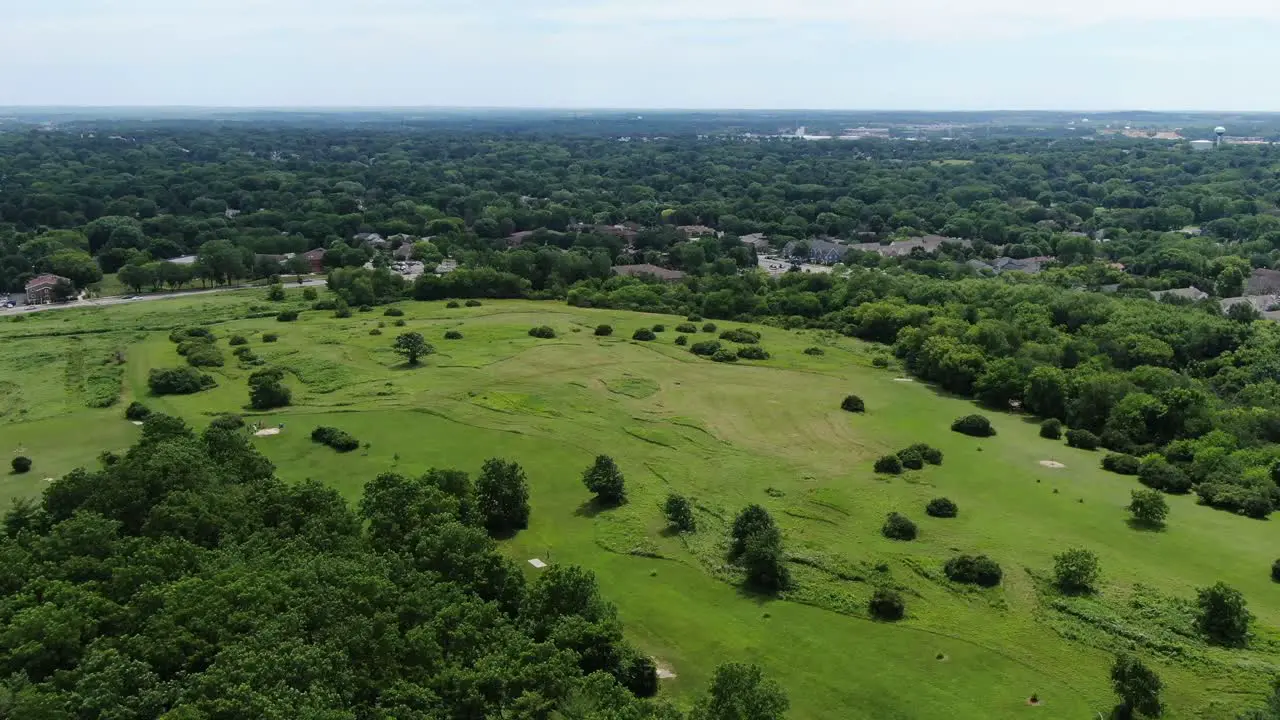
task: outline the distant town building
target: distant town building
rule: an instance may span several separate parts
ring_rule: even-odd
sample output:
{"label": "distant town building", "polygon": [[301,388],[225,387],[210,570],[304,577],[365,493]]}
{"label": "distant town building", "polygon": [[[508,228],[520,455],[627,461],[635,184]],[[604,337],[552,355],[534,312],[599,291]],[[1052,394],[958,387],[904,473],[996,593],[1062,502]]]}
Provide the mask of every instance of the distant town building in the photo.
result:
{"label": "distant town building", "polygon": [[1193,286],[1189,286],[1191,287],[1159,291],[1151,291],[1152,299],[1161,300],[1166,297],[1173,297],[1196,301],[1204,300],[1210,297],[1209,293],[1200,290]]}
{"label": "distant town building", "polygon": [[755,247],[757,251],[767,251],[770,246],[767,237],[764,233],[751,233],[753,234],[744,235],[740,237],[742,243]]}
{"label": "distant town building", "polygon": [[642,277],[649,276],[667,282],[675,282],[685,278],[685,273],[676,270],[672,270],[649,264],[613,266],[613,273],[620,276],[633,277]]}
{"label": "distant town building", "polygon": [[818,239],[803,241],[795,241],[787,244],[782,251],[783,257],[798,259],[821,264],[834,264],[840,261],[849,250],[850,246]]}
{"label": "distant town building", "polygon": [[309,262],[312,273],[323,273],[323,262],[326,252],[325,248],[317,248],[303,254],[303,257]]}
{"label": "distant town building", "polygon": [[713,228],[703,225],[687,225],[677,227],[686,237],[691,239],[702,237],[719,237],[720,233]]}
{"label": "distant town building", "polygon": [[1215,142],[1208,140],[1192,140],[1189,144],[1192,150],[1198,152],[1211,151],[1215,146]]}
{"label": "distant town building", "polygon": [[52,274],[42,274],[28,281],[25,286],[26,304],[32,305],[52,303],[55,299],[54,290],[60,283],[71,284],[70,280],[64,277]]}

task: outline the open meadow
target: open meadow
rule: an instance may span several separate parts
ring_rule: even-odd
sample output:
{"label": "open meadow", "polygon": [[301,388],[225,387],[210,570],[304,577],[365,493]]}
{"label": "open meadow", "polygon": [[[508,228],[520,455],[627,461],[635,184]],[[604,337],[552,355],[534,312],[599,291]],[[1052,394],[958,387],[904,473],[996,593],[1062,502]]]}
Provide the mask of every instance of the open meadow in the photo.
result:
{"label": "open meadow", "polygon": [[[1170,497],[1168,528],[1156,533],[1129,526],[1126,507],[1137,480],[1100,470],[1100,455],[1041,438],[1029,418],[987,412],[999,434],[982,440],[949,431],[950,422],[975,406],[905,378],[887,349],[837,335],[716,321],[718,328],[753,327],[771,358],[718,364],[675,344],[684,318],[523,301],[485,301],[478,307],[447,308],[444,302],[403,302],[403,317],[385,316],[382,306],[344,318],[309,308],[295,288],[284,303],[268,303],[257,290],[82,310],[59,310],[0,320],[0,434],[7,453],[34,459],[30,473],[0,476],[0,502],[40,493],[46,481],[131,444],[139,430],[122,413],[135,400],[201,427],[220,413],[241,413],[251,425],[281,430],[254,440],[285,480],[317,479],[357,501],[364,484],[387,470],[413,476],[435,466],[476,472],[490,456],[516,460],[529,473],[531,526],[502,545],[531,575],[530,558],[593,569],[605,596],[617,605],[628,636],[674,674],[662,688],[679,699],[706,685],[714,665],[731,659],[759,663],[788,690],[794,718],[1092,718],[1115,705],[1108,674],[1114,652],[1131,649],[1159,671],[1165,682],[1166,718],[1229,718],[1262,696],[1280,653],[1280,591],[1268,574],[1280,546],[1280,526],[1198,506],[1192,496]],[[730,524],[738,511],[752,502],[765,506],[779,524],[795,585],[778,599],[746,592],[725,559]],[[192,395],[151,397],[146,383],[150,369],[185,366],[168,333],[192,325],[208,325],[227,361],[206,369],[218,386]],[[1249,649],[1209,647],[1192,628],[1195,590],[1222,580],[1242,591],[1256,619]],[[1054,554],[1071,547],[1090,548],[1102,562],[1100,593],[1064,598],[1049,583]],[[580,475],[598,453],[611,455],[625,475],[628,502],[614,509],[594,505]],[[986,552],[1004,568],[1003,583],[989,590],[954,584],[941,572],[945,561],[960,552]],[[248,409],[247,376],[264,365],[284,369],[293,405],[264,413]],[[943,450],[943,464],[891,477],[873,472],[874,459],[920,441]],[[660,505],[670,491],[691,497],[698,530],[682,536],[668,532]],[[896,587],[906,599],[906,618],[893,624],[869,619],[867,600],[879,586]],[[436,351],[411,368],[391,348],[397,333],[420,332]],[[309,439],[318,425],[338,427],[361,441],[359,450],[341,454]],[[888,540],[879,532],[888,512],[914,519],[921,532],[914,542]],[[924,505],[939,495],[955,500],[960,514],[948,520],[927,516]],[[251,362],[237,359],[227,341],[236,334],[246,337]],[[841,399],[853,392],[865,400],[865,414],[842,412]],[[654,341],[631,340],[633,330],[663,324]],[[295,322],[276,321],[281,308],[303,309]],[[553,327],[555,338],[531,338],[529,328]],[[615,328],[609,338],[594,335],[600,323]],[[699,330],[688,343],[715,337]]]}

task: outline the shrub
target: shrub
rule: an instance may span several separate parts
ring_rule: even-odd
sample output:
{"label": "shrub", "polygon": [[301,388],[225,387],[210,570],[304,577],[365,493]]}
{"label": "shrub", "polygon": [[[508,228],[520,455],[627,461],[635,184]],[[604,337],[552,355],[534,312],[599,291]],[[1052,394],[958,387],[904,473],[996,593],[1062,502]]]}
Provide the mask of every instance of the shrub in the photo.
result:
{"label": "shrub", "polygon": [[1274,582],[1280,582],[1280,559],[1276,559],[1278,560],[1274,561],[1271,570],[1271,577]]}
{"label": "shrub", "polygon": [[589,491],[596,495],[598,502],[616,506],[625,500],[625,483],[623,475],[612,458],[606,455],[598,455],[591,466],[584,471],[582,478],[584,484]]}
{"label": "shrub", "polygon": [[1099,565],[1097,556],[1089,550],[1074,548],[1054,556],[1054,575],[1055,583],[1063,593],[1079,594],[1092,592],[1099,576]]}
{"label": "shrub", "polygon": [[814,346],[804,348],[803,353],[811,356],[820,356],[825,355],[824,349]]}
{"label": "shrub", "polygon": [[670,526],[681,532],[695,532],[696,524],[692,511],[692,504],[683,496],[673,493],[668,496],[664,504],[664,514]]}
{"label": "shrub", "polygon": [[312,431],[311,436],[312,441],[318,443],[326,445],[340,452],[348,452],[358,449],[360,443],[351,434],[339,429],[326,426],[319,426]]}
{"label": "shrub", "polygon": [[536,338],[549,339],[556,337],[556,333],[553,328],[544,325],[531,328],[528,332],[529,335]]}
{"label": "shrub", "polygon": [[1168,514],[1168,507],[1163,495],[1159,491],[1144,488],[1131,491],[1131,501],[1128,508],[1136,522],[1150,526],[1158,526],[1163,524]]}
{"label": "shrub", "polygon": [[641,698],[652,697],[657,694],[659,685],[656,662],[653,658],[633,651],[630,656],[622,665],[619,682],[634,695]]}
{"label": "shrub", "polygon": [[691,323],[695,323],[700,322],[703,320],[702,316],[696,313],[688,315],[686,319]]}
{"label": "shrub", "polygon": [[212,331],[204,327],[189,327],[172,331],[169,336],[170,341],[179,344],[186,340],[197,339],[203,339],[213,343],[214,339]]}
{"label": "shrub", "polygon": [[914,451],[927,463],[933,465],[941,465],[943,460],[943,455],[942,451],[927,444],[923,443],[916,443],[905,449]]}
{"label": "shrub", "polygon": [[465,306],[469,308],[474,307],[478,307],[482,306],[481,301],[474,299],[470,299],[465,302]]}
{"label": "shrub", "polygon": [[1096,450],[1099,444],[1099,438],[1093,433],[1087,430],[1074,428],[1069,430],[1065,434],[1068,446],[1088,450]]}
{"label": "shrub", "polygon": [[23,474],[29,472],[33,464],[32,460],[25,456],[17,456],[11,459],[11,467],[14,474]]}
{"label": "shrub", "polygon": [[228,345],[233,346],[238,346],[247,344],[248,340],[242,335],[233,335],[228,341]]}
{"label": "shrub", "polygon": [[1233,647],[1240,647],[1246,644],[1249,632],[1249,626],[1253,617],[1242,594],[1237,590],[1220,581],[1211,587],[1199,589],[1197,627],[1208,639],[1216,644]]}
{"label": "shrub", "polygon": [[886,621],[896,621],[904,617],[905,607],[902,597],[897,591],[886,588],[877,588],[869,602],[868,609],[871,616],[876,619]]}
{"label": "shrub", "polygon": [[688,336],[684,335],[678,335],[673,343],[678,346],[687,346],[688,342]]}
{"label": "shrub", "polygon": [[958,514],[958,507],[954,501],[944,497],[939,497],[931,500],[926,507],[926,512],[929,516],[939,518],[955,518]]}
{"label": "shrub", "polygon": [[849,412],[860,413],[865,412],[865,403],[858,395],[848,395],[843,400],[841,404],[841,409]]}
{"label": "shrub", "polygon": [[751,360],[769,360],[770,354],[764,349],[757,345],[753,345],[740,348],[737,352],[739,358]]}
{"label": "shrub", "polygon": [[278,283],[270,285],[266,298],[268,301],[279,302],[286,300],[286,294],[282,285]]}
{"label": "shrub", "polygon": [[736,362],[738,358],[736,353],[732,350],[726,349],[719,350],[711,357],[712,361],[722,363],[729,363]]}
{"label": "shrub", "polygon": [[737,328],[724,331],[720,333],[720,339],[741,344],[755,344],[759,342],[761,335],[757,332],[742,328]]}
{"label": "shrub", "polygon": [[991,425],[989,419],[982,415],[977,414],[973,414],[956,419],[951,426],[951,430],[974,437],[988,437],[993,436],[997,433]]}
{"label": "shrub", "polygon": [[640,328],[635,331],[632,336],[632,340],[643,341],[651,341],[656,339],[655,333],[651,330],[647,328]]}
{"label": "shrub", "polygon": [[400,317],[404,315],[404,311],[402,309],[394,307],[389,307],[384,310],[383,315],[390,317]]}
{"label": "shrub", "polygon": [[613,330],[612,326],[606,324],[602,324],[595,327],[594,335],[600,337],[607,337],[613,335]]}
{"label": "shrub", "polygon": [[314,302],[311,309],[318,311],[331,311],[337,309],[337,302],[331,298]]}
{"label": "shrub", "polygon": [[265,343],[273,343],[278,341],[279,337],[278,333],[264,333],[261,340]]}
{"label": "shrub", "polygon": [[924,459],[914,448],[908,448],[898,451],[896,454],[905,469],[918,470],[923,469],[924,465]]}
{"label": "shrub", "polygon": [[454,330],[449,330],[444,333],[444,339],[449,340],[458,340],[463,339],[463,335],[460,331]]}
{"label": "shrub", "polygon": [[366,304],[358,306],[358,311],[362,313],[367,313],[372,311],[372,306]]}
{"label": "shrub", "polygon": [[305,301],[315,301],[318,296],[317,290],[313,287],[305,287],[302,292],[302,296]]}
{"label": "shrub", "polygon": [[1119,474],[1126,475],[1136,475],[1140,471],[1141,462],[1138,458],[1131,455],[1119,453],[1109,453],[1101,460],[1101,467],[1106,470]]}
{"label": "shrub", "polygon": [[1157,454],[1152,454],[1142,459],[1136,472],[1141,483],[1154,489],[1173,494],[1181,494],[1189,492],[1192,486],[1192,480],[1186,473]]}
{"label": "shrub", "polygon": [[708,322],[701,327],[702,332],[707,333],[713,333],[717,331],[717,327],[714,323]]}
{"label": "shrub", "polygon": [[265,368],[254,372],[248,378],[250,406],[259,410],[263,410],[287,406],[291,404],[291,390],[283,384],[284,372],[278,368]]}
{"label": "shrub", "polygon": [[1039,434],[1041,438],[1056,440],[1061,439],[1063,432],[1063,425],[1060,420],[1051,418],[1044,421],[1040,424]]}
{"label": "shrub", "polygon": [[151,393],[158,396],[163,395],[171,395],[192,394],[216,386],[216,381],[210,376],[191,367],[181,367],[177,368],[154,368],[150,370],[148,377],[148,385]]}
{"label": "shrub", "polygon": [[378,328],[374,328],[369,331],[369,335],[374,336],[378,336],[382,334],[382,330]]}
{"label": "shrub", "polygon": [[885,368],[889,367],[889,361],[888,357],[882,355],[878,355],[872,359],[872,366],[878,368]]}
{"label": "shrub", "polygon": [[682,323],[676,326],[676,331],[680,333],[697,333],[698,329],[696,325],[692,323],[686,322],[687,323]]}
{"label": "shrub", "polygon": [[334,310],[333,317],[341,319],[349,318],[352,316],[352,312],[349,307],[344,303],[338,303]]}
{"label": "shrub", "polygon": [[459,303],[451,300],[446,303],[446,308],[451,309],[455,309],[461,307]]}
{"label": "shrub", "polygon": [[660,333],[665,332],[665,324],[654,324],[651,329],[653,333]]}
{"label": "shrub", "polygon": [[913,521],[897,512],[890,512],[881,530],[883,536],[890,539],[905,541],[910,541],[916,539],[918,532],[917,527]]}
{"label": "shrub", "polygon": [[709,357],[712,356],[721,349],[721,344],[717,341],[713,340],[711,341],[703,341],[695,343],[690,347],[690,352],[696,355]]}
{"label": "shrub", "polygon": [[886,455],[877,459],[874,465],[875,472],[885,474],[900,474],[903,470],[903,465],[900,458],[896,455]]}
{"label": "shrub", "polygon": [[394,327],[402,327],[406,326],[406,321],[403,319],[398,319],[393,322]]}
{"label": "shrub", "polygon": [[147,406],[134,400],[126,409],[124,415],[127,420],[134,421],[144,421],[152,412]]}
{"label": "shrub", "polygon": [[296,321],[299,315],[299,312],[295,310],[291,310],[287,311],[283,311],[277,314],[276,320],[280,322],[291,322]]}
{"label": "shrub", "polygon": [[1000,584],[1002,577],[1002,571],[999,565],[986,555],[959,555],[948,560],[944,567],[944,571],[948,578],[955,582],[970,584],[974,584],[985,587],[993,587]]}
{"label": "shrub", "polygon": [[242,417],[236,414],[222,414],[215,417],[210,423],[209,427],[212,428],[228,430],[238,430],[244,427],[245,423]]}
{"label": "shrub", "polygon": [[[214,344],[207,342],[196,342],[187,348],[184,354],[189,365],[196,367],[222,367],[225,363],[225,359],[221,351]],[[180,351],[188,342],[180,346]]]}

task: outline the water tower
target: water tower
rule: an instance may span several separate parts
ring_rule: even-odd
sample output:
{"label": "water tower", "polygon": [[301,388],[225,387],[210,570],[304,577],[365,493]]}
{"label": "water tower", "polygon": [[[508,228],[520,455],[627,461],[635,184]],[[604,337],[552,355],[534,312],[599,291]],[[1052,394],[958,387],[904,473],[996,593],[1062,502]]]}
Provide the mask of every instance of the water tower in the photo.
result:
{"label": "water tower", "polygon": [[1222,144],[1224,136],[1226,133],[1226,128],[1222,126],[1218,126],[1214,129],[1217,139],[1216,143],[1218,147]]}

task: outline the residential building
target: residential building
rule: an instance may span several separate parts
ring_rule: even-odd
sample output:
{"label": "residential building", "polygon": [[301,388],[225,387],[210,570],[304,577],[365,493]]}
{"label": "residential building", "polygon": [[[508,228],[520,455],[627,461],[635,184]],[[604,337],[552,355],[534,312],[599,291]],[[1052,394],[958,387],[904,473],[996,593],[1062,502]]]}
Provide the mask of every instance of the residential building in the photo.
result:
{"label": "residential building", "polygon": [[533,236],[535,231],[531,230],[526,230],[513,233],[506,238],[507,247],[519,247],[530,238]]}
{"label": "residential building", "polygon": [[389,242],[377,233],[358,233],[352,238],[356,244],[366,244],[376,249],[381,249],[389,246]]}
{"label": "residential building", "polygon": [[310,264],[312,273],[324,273],[323,261],[326,251],[324,248],[317,248],[302,254]]}
{"label": "residential building", "polygon": [[1243,295],[1248,296],[1275,294],[1280,294],[1280,271],[1263,268],[1257,268],[1252,271],[1246,283]]}
{"label": "residential building", "polygon": [[739,238],[743,243],[755,247],[757,251],[767,251],[770,247],[767,237],[764,233],[754,233],[742,236]]}
{"label": "residential building", "polygon": [[1182,298],[1194,301],[1198,301],[1206,299],[1210,297],[1209,293],[1200,290],[1193,286],[1189,286],[1191,287],[1159,291],[1152,291],[1151,295],[1153,299],[1160,300],[1167,296],[1169,297]]}
{"label": "residential building", "polygon": [[642,277],[649,276],[667,282],[675,282],[685,278],[685,273],[660,267],[651,264],[618,265],[612,268],[613,274],[630,277]]}
{"label": "residential building", "polygon": [[1252,307],[1259,312],[1263,313],[1278,309],[1280,309],[1280,295],[1274,294],[1264,294],[1266,295],[1247,296],[1243,296],[1224,299],[1220,301],[1220,307],[1224,314],[1233,306],[1239,304],[1246,304]]}
{"label": "residential building", "polygon": [[703,225],[687,225],[677,227],[686,237],[691,239],[702,237],[719,237],[720,233],[713,228]]}
{"label": "residential building", "polygon": [[52,303],[55,299],[54,292],[59,283],[65,283],[70,285],[71,281],[67,278],[52,274],[42,274],[28,281],[25,286],[26,304],[32,305]]}
{"label": "residential building", "polygon": [[782,257],[797,258],[820,264],[833,264],[839,262],[851,247],[842,244],[818,239],[788,243],[782,250]]}

